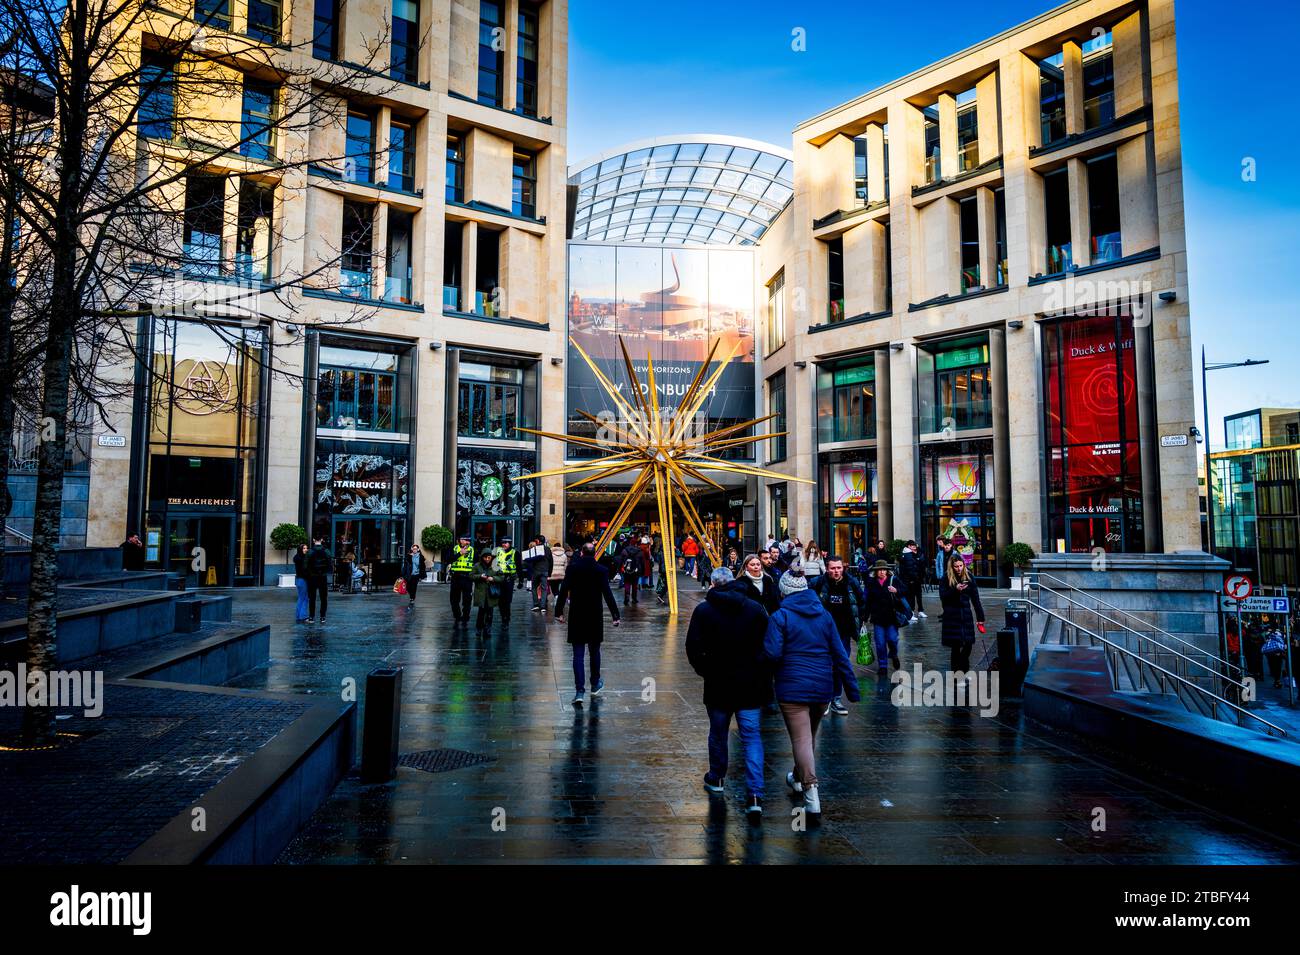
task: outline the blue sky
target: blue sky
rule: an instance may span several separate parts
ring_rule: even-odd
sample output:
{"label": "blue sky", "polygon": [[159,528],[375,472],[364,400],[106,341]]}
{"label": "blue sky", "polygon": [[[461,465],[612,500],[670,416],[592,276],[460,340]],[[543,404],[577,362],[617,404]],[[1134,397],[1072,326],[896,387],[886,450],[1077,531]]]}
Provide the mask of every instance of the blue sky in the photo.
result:
{"label": "blue sky", "polygon": [[[763,0],[747,3],[669,0],[629,3],[570,0],[569,158],[575,161],[635,139],[673,133],[712,132],[751,137],[789,148],[795,123],[1046,11],[1051,0],[929,0],[925,4],[773,2]],[[1268,357],[1269,366],[1210,373],[1213,445],[1222,444],[1222,416],[1257,406],[1300,406],[1300,309],[1293,281],[1300,276],[1300,136],[1287,49],[1300,29],[1300,6],[1291,0],[1223,4],[1215,0],[1181,0],[1176,7],[1193,334],[1197,360],[1204,342],[1211,362]],[[791,50],[792,30],[804,30],[806,52]],[[1254,159],[1256,181],[1242,181],[1242,161]]]}

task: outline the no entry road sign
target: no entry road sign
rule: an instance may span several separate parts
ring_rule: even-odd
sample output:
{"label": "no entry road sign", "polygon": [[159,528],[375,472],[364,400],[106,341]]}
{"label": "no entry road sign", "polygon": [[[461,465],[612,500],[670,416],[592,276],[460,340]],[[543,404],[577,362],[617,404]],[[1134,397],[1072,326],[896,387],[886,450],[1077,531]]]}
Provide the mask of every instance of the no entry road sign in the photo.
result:
{"label": "no entry road sign", "polygon": [[1244,575],[1236,574],[1226,577],[1224,585],[1224,593],[1227,597],[1237,600],[1243,600],[1250,597],[1253,591],[1253,585],[1250,579]]}

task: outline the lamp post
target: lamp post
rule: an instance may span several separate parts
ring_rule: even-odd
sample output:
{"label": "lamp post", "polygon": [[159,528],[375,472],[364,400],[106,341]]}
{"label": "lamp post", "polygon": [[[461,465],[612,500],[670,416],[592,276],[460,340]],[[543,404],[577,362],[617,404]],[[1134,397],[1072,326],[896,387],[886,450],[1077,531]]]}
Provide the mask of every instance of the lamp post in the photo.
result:
{"label": "lamp post", "polygon": [[1213,516],[1213,503],[1210,446],[1210,430],[1208,413],[1207,371],[1267,364],[1270,360],[1257,360],[1251,359],[1239,362],[1207,363],[1204,345],[1202,351],[1202,381],[1204,436],[1205,444],[1205,479],[1208,552],[1213,555],[1215,551]]}

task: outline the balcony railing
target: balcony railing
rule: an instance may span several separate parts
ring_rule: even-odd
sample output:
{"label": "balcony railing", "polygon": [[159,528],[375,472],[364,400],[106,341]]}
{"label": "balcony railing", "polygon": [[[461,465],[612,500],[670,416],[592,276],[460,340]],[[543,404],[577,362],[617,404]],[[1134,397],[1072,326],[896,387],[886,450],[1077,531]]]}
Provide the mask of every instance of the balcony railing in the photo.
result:
{"label": "balcony railing", "polygon": [[979,160],[978,139],[972,139],[959,146],[958,155],[958,164],[960,172],[965,172],[975,168],[978,164]]}
{"label": "balcony railing", "polygon": [[1041,145],[1046,146],[1064,138],[1067,134],[1065,112],[1064,106],[1048,112],[1042,112],[1041,117]]}
{"label": "balcony railing", "polygon": [[926,157],[924,166],[925,184],[931,184],[938,180],[940,173],[940,157],[937,151]]}
{"label": "balcony railing", "polygon": [[1115,121],[1114,91],[1108,91],[1085,101],[1084,106],[1085,128],[1089,130],[1109,125]]}
{"label": "balcony railing", "polygon": [[413,283],[410,277],[385,276],[385,289],[384,300],[390,302],[400,304],[412,304],[412,289]]}

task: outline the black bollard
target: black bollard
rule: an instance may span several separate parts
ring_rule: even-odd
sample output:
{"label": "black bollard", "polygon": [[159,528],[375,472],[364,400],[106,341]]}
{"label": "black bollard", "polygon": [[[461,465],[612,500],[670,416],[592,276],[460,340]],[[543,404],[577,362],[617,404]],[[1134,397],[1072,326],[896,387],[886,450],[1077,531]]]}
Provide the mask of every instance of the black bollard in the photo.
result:
{"label": "black bollard", "polygon": [[1024,642],[1019,631],[1015,629],[1005,628],[997,632],[999,683],[999,692],[1011,696],[1019,696],[1027,667],[1026,652],[1022,652]]}
{"label": "black bollard", "polygon": [[396,773],[399,750],[401,683],[402,667],[377,667],[367,675],[362,748],[361,778],[363,783],[378,783],[390,781]]}

